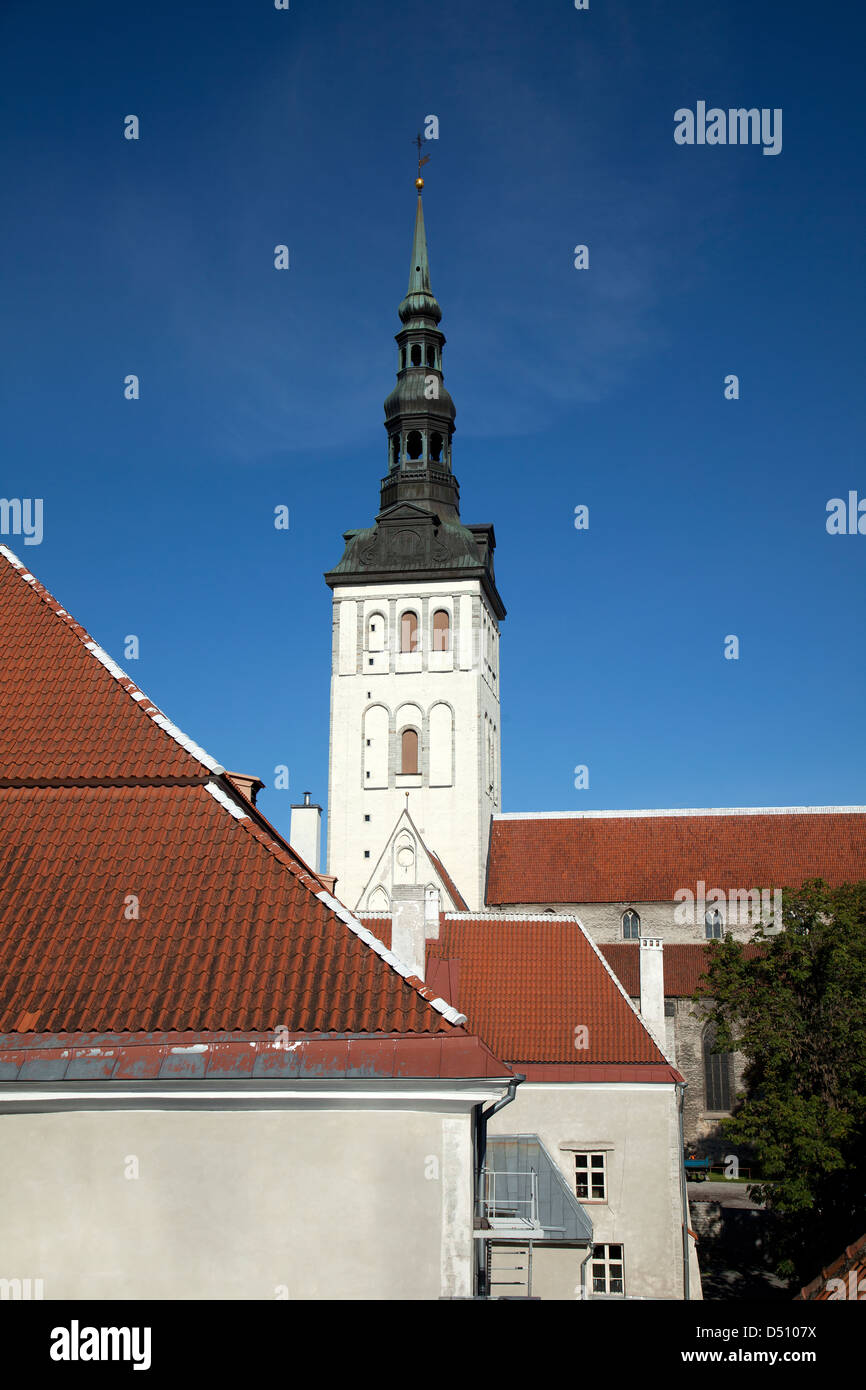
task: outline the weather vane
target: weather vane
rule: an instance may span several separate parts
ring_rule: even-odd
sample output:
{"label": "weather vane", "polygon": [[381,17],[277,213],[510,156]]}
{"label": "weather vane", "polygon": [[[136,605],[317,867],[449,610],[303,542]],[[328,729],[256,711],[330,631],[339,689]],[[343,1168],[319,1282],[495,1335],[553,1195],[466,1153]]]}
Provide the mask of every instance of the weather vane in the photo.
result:
{"label": "weather vane", "polygon": [[424,180],[421,175],[422,167],[430,160],[431,156],[427,155],[422,157],[421,153],[423,142],[423,137],[419,132],[412,142],[417,145],[418,153],[418,176],[416,179],[416,187],[420,191],[424,185]]}

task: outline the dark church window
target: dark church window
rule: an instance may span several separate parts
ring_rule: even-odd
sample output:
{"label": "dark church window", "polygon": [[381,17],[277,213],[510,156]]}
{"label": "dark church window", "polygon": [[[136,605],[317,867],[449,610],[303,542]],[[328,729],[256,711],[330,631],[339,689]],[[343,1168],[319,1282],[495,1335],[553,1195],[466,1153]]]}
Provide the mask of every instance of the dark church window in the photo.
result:
{"label": "dark church window", "polygon": [[420,344],[413,344],[411,348],[411,362],[413,366],[420,366],[422,363],[422,349]]}
{"label": "dark church window", "polygon": [[405,347],[400,350],[400,361],[401,369],[404,369],[406,366],[406,352]]}
{"label": "dark church window", "polygon": [[622,922],[623,940],[640,939],[640,918],[638,913],[633,910],[628,910],[623,914]]}
{"label": "dark church window", "polygon": [[435,349],[432,345],[428,345],[426,351],[426,361],[428,367],[435,368]]}
{"label": "dark church window", "polygon": [[418,774],[418,733],[412,729],[407,729],[402,732],[401,739],[401,774]]}
{"label": "dark church window", "polygon": [[721,914],[718,909],[709,909],[705,915],[705,927],[706,939],[710,940],[715,939],[722,939],[723,933],[723,923]]}
{"label": "dark church window", "polygon": [[705,1031],[703,1040],[706,1110],[712,1112],[728,1112],[731,1108],[732,1078],[732,1054],[716,1051],[716,1031],[711,1025]]}
{"label": "dark church window", "polygon": [[442,453],[443,437],[441,433],[437,432],[432,433],[430,443],[430,457],[433,462],[440,462]]}
{"label": "dark church window", "polygon": [[394,435],[392,439],[392,460],[394,465],[399,464],[400,452],[400,439],[399,435]]}
{"label": "dark church window", "polygon": [[407,453],[410,460],[417,460],[422,456],[423,450],[423,440],[420,431],[413,430],[408,433],[406,444]]}

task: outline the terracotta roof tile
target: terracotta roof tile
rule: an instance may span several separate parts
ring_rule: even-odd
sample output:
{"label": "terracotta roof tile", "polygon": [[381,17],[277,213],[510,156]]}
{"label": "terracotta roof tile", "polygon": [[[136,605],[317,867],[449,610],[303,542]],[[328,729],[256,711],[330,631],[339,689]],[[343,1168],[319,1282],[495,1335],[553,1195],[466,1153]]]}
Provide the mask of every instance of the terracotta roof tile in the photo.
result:
{"label": "terracotta roof tile", "polygon": [[795,1300],[816,1301],[863,1300],[866,1293],[866,1234],[845,1249],[842,1255],[807,1285],[795,1296]]}
{"label": "terracotta roof tile", "polygon": [[[297,1065],[328,1072],[346,1050],[324,1035],[350,1033],[428,1038],[456,1037],[461,1047],[446,1054],[449,1069],[458,1055],[477,1065],[458,1012],[412,975],[322,884],[247,802],[234,794],[219,765],[166,719],[11,554],[0,546],[0,1030],[19,1035],[167,1030],[188,1033],[239,1029],[320,1035],[302,1050]],[[180,1076],[200,1074],[198,1055],[177,1053],[167,1065]],[[140,1075],[147,1062],[133,1048],[113,1074]],[[27,1064],[52,1070],[57,1061],[44,1053]],[[441,1049],[424,1055],[425,1068],[446,1057]]]}
{"label": "terracotta roof tile", "polygon": [[722,890],[799,886],[806,879],[820,877],[834,885],[866,878],[866,814],[861,810],[828,810],[819,812],[713,813],[555,817],[493,818],[489,855],[487,901],[492,905],[560,903],[673,901],[677,889],[694,888],[699,881]]}
{"label": "terracotta roof tile", "polygon": [[209,756],[181,734],[4,545],[0,547],[0,603],[3,659],[0,669],[0,784],[42,781],[187,778],[197,780],[220,768]]}
{"label": "terracotta roof tile", "polygon": [[[524,918],[446,914],[440,921],[439,939],[427,941],[427,984],[467,1015],[469,1027],[488,1040],[494,1052],[519,1070],[526,1064],[561,1064],[564,1079],[575,1080],[582,1068],[606,1066],[605,1077],[599,1072],[590,1079],[635,1079],[633,1073],[617,1077],[609,1067],[657,1066],[661,1070],[646,1080],[678,1079],[579,922],[556,917]],[[391,919],[368,917],[366,921],[386,944],[391,938]],[[576,1028],[585,1027],[587,1048],[576,1047]]]}
{"label": "terracotta roof tile", "polygon": [[[691,997],[695,992],[699,980],[707,965],[707,946],[701,943],[671,943],[663,946],[664,993],[666,997]],[[639,965],[639,942],[599,943],[599,948],[630,997],[638,998],[640,994]],[[745,944],[743,953],[747,959],[755,958],[763,952],[759,945]]]}

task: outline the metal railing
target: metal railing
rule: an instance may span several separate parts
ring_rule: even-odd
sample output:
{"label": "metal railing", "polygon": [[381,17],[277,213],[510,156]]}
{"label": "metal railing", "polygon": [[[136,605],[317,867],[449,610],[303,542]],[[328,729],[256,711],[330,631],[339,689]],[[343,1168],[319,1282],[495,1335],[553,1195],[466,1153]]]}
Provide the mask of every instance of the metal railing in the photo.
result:
{"label": "metal railing", "polygon": [[538,1176],[536,1170],[520,1171],[502,1171],[490,1170],[485,1167],[480,1173],[477,1200],[477,1215],[480,1220],[487,1221],[492,1227],[499,1226],[539,1229],[538,1206]]}

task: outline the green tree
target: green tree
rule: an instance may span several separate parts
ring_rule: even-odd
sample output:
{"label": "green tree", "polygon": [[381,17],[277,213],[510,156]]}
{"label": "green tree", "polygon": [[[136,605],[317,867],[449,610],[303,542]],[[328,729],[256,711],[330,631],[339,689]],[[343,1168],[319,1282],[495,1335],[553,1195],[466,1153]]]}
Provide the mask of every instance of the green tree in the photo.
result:
{"label": "green tree", "polygon": [[723,1124],[724,1137],[755,1152],[764,1180],[750,1189],[775,1216],[772,1239],[779,1275],[807,1282],[866,1229],[866,881],[833,889],[817,879],[783,895],[784,931],[766,936],[759,927],[754,938],[765,947],[760,957],[745,959],[741,944],[729,937],[708,947],[708,968],[694,999],[707,1002],[709,1019],[716,1025],[718,1050],[741,1052],[746,1058],[745,1087],[732,1117]]}

